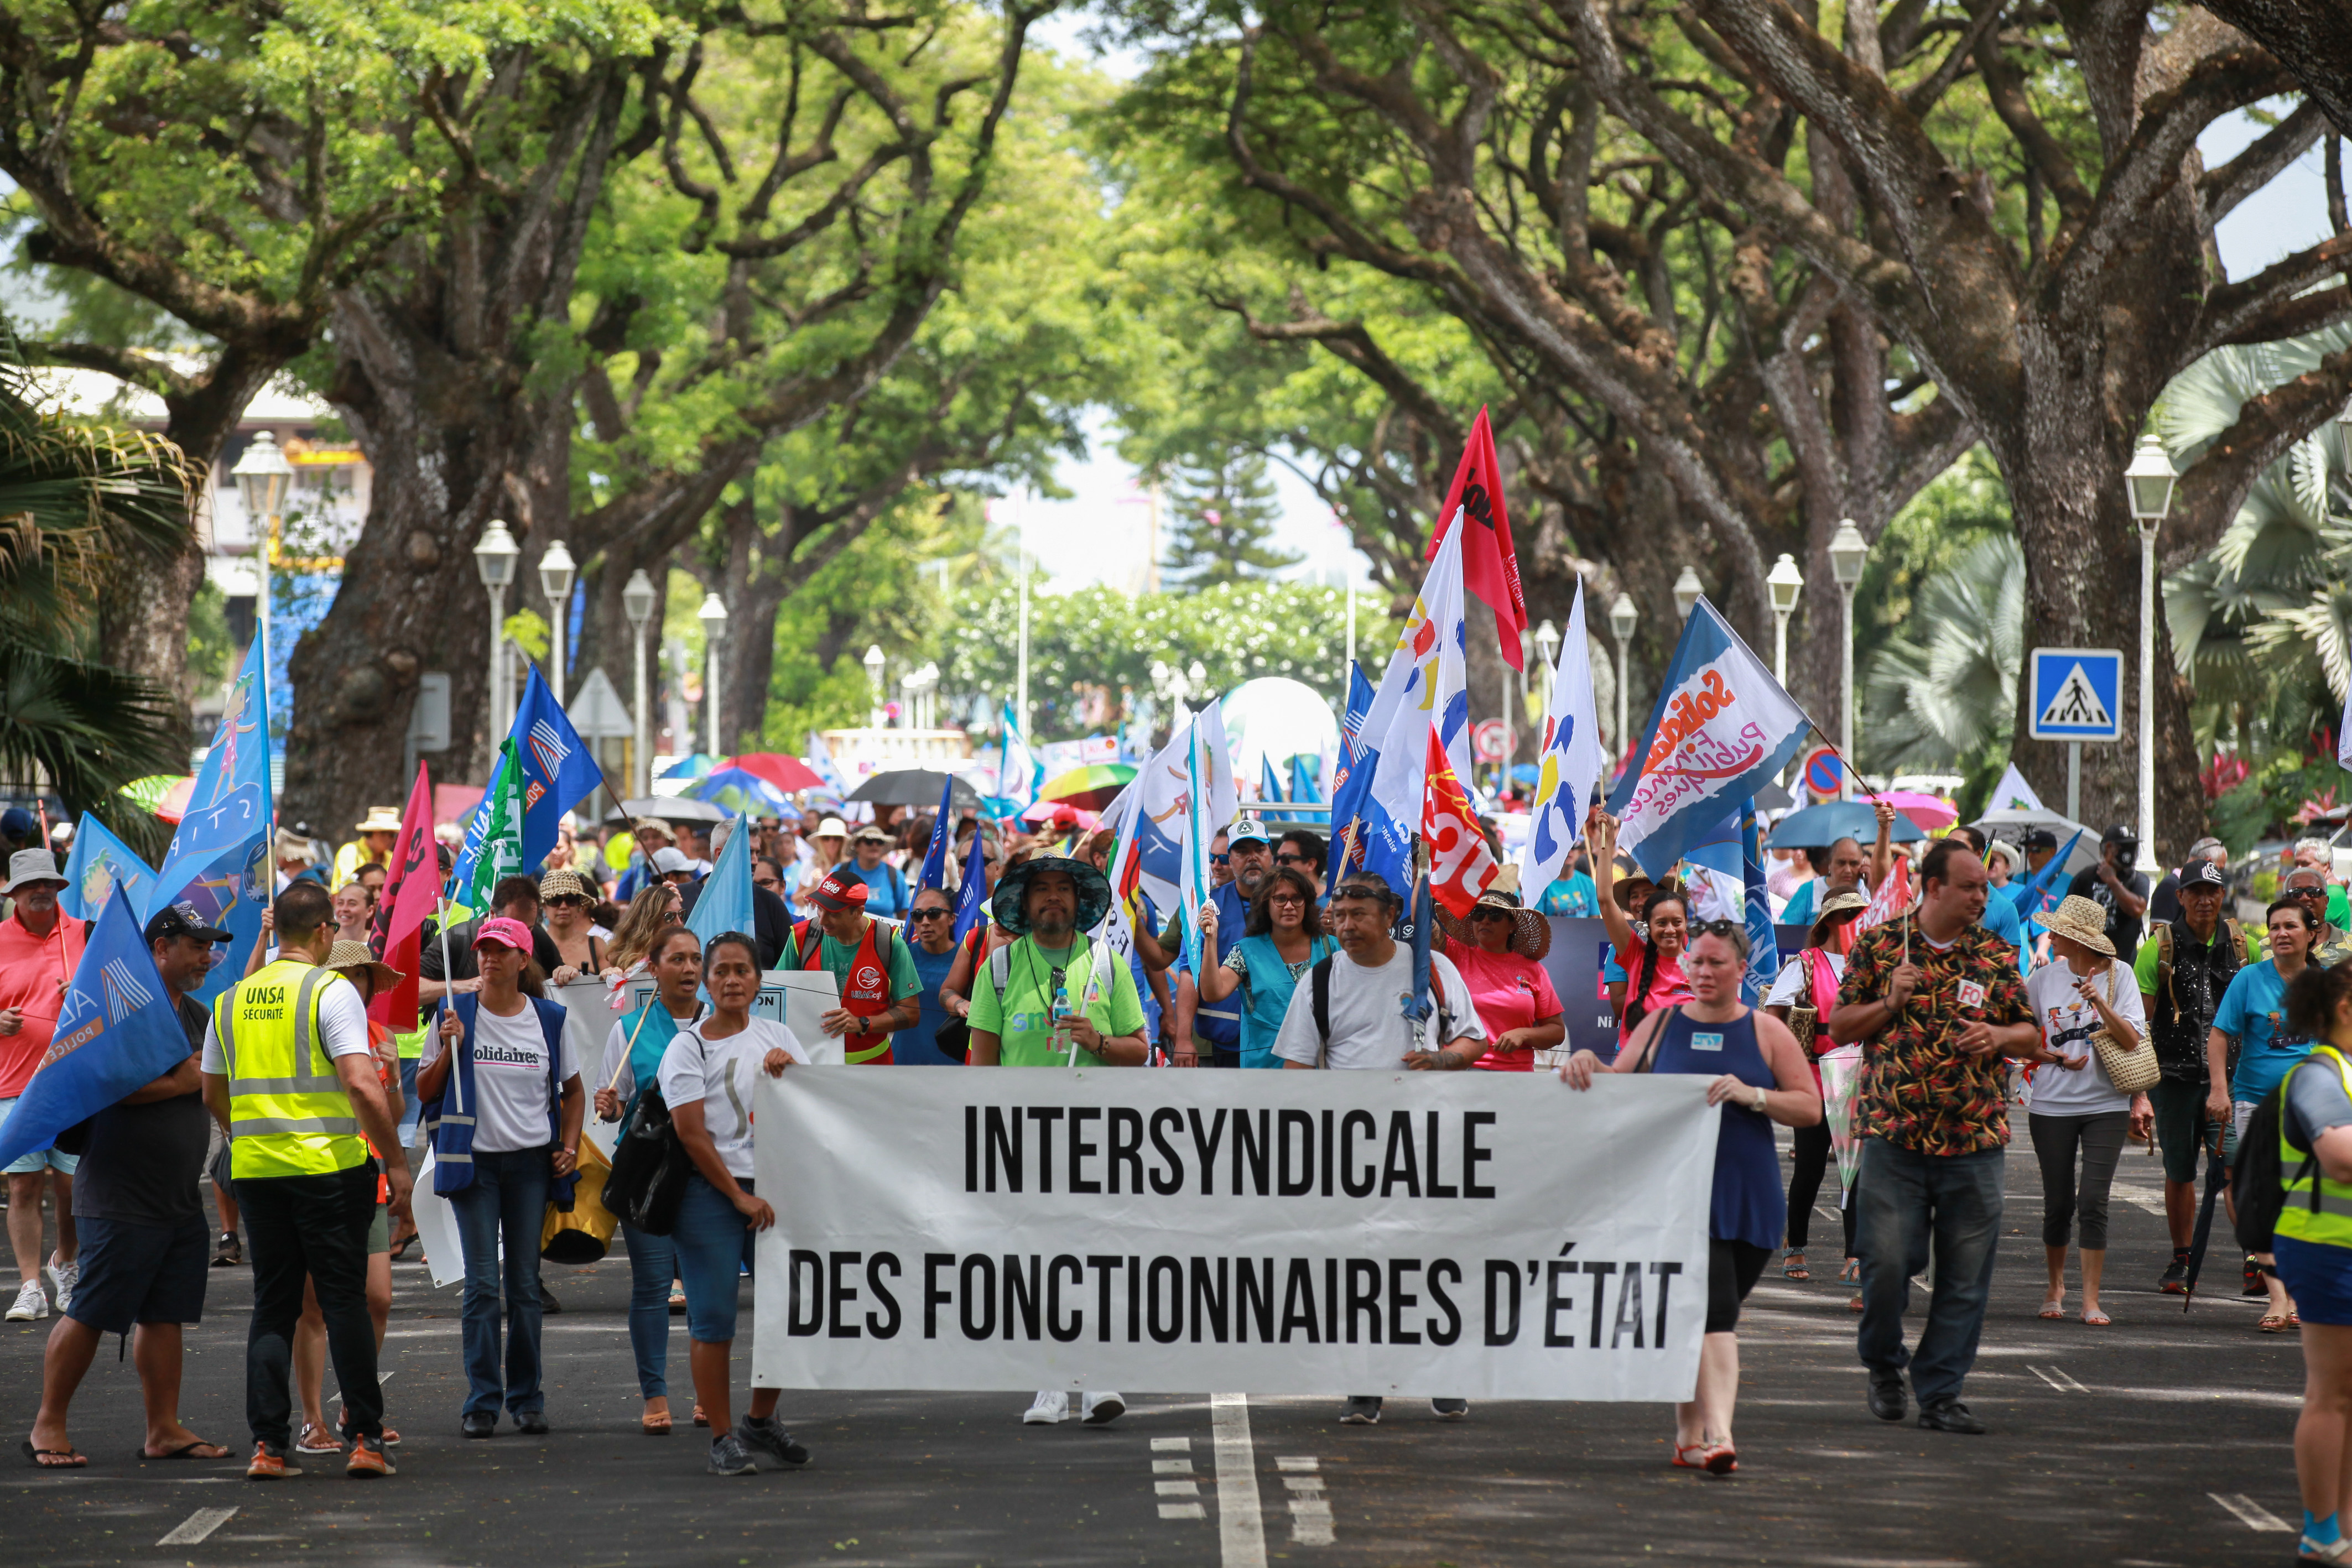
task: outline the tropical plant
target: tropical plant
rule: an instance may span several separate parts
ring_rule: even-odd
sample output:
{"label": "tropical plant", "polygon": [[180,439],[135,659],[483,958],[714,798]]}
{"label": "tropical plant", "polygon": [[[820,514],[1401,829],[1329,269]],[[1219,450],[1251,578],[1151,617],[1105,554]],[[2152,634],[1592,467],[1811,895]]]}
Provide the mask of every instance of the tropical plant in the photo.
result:
{"label": "tropical plant", "polygon": [[1891,636],[1871,664],[1862,689],[1865,718],[1863,766],[1873,770],[1971,770],[1988,747],[2006,744],[2024,643],[2025,559],[2015,537],[1997,534],[1969,546],[1948,568],[1924,580],[1913,598],[1912,633]]}

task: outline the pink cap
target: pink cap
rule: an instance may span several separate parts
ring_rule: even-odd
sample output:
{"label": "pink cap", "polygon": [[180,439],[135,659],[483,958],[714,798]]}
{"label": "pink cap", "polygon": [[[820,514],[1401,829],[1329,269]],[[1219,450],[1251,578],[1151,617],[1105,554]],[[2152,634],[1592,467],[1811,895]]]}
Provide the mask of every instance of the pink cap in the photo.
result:
{"label": "pink cap", "polygon": [[474,948],[478,949],[487,945],[503,946],[529,954],[533,948],[531,931],[522,922],[509,917],[494,917],[483,921],[472,943]]}

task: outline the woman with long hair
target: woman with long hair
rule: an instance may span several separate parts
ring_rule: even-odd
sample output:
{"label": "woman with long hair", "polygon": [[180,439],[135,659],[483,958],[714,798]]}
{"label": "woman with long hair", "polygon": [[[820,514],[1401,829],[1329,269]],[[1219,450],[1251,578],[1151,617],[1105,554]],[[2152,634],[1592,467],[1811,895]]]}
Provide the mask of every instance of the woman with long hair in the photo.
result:
{"label": "woman with long hair", "polygon": [[2294,1436],[2295,1464],[2305,1511],[2298,1562],[2321,1564],[2352,1563],[2352,1539],[2341,1528],[2340,1511],[2352,1486],[2352,965],[2326,969],[2311,965],[2290,982],[2285,998],[2285,1020],[2295,1032],[2321,1043],[2288,1071],[2280,1102],[2280,1170],[2286,1188],[2273,1239],[2275,1263],[2299,1309],[2306,1386]]}
{"label": "woman with long hair", "polygon": [[1692,994],[1682,963],[1690,926],[1688,902],[1679,891],[1662,887],[1650,893],[1642,907],[1640,929],[1612,894],[1619,821],[1596,808],[1588,823],[1587,837],[1604,925],[1612,943],[1614,961],[1627,977],[1623,1001],[1617,1010],[1621,1047],[1645,1015],[1689,999]]}
{"label": "woman with long hair", "polygon": [[[1239,989],[1244,997],[1240,1038],[1241,1067],[1281,1069],[1283,1062],[1272,1051],[1297,985],[1314,965],[1339,951],[1336,942],[1324,933],[1314,882],[1295,866],[1277,866],[1265,879],[1249,910],[1244,935],[1222,963],[1200,977],[1199,994],[1204,1002],[1220,1002]],[[1213,955],[1217,934],[1213,904],[1204,902],[1201,920],[1205,952]]]}
{"label": "woman with long hair", "polygon": [[607,946],[593,930],[593,898],[589,883],[573,870],[561,869],[546,873],[540,886],[543,927],[557,947],[560,962],[550,979],[559,987],[581,977],[619,978],[620,971],[610,965]]}
{"label": "woman with long hair", "polygon": [[658,881],[639,892],[628,905],[605,949],[605,965],[625,974],[634,972],[646,963],[667,931],[684,923],[683,895],[675,884]]}

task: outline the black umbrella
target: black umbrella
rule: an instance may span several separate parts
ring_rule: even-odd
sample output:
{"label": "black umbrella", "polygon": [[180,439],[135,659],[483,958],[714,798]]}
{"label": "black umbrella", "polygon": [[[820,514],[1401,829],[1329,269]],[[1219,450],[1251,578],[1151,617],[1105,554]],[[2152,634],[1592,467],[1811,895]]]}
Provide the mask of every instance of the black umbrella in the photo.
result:
{"label": "black umbrella", "polygon": [[2227,1176],[2221,1150],[2221,1141],[2217,1127],[2212,1142],[2212,1149],[2208,1166],[2205,1188],[2198,1218],[2194,1228],[2189,1260],[2187,1266],[2184,1293],[2184,1314],[2192,1298],[2210,1235],[2218,1195],[2226,1184]]}
{"label": "black umbrella", "polygon": [[[846,798],[851,801],[882,805],[912,806],[936,806],[950,776],[938,770],[909,768],[877,773],[869,778]],[[978,807],[981,801],[976,790],[959,776],[954,780],[953,804],[958,808]]]}

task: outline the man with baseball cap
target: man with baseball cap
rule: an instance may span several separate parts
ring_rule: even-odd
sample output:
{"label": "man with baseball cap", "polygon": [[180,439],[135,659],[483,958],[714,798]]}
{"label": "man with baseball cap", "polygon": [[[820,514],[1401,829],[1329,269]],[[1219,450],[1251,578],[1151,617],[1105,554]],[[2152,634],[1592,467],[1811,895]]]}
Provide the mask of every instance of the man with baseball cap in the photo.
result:
{"label": "man with baseball cap", "polygon": [[36,1467],[47,1469],[81,1468],[88,1462],[72,1446],[66,1426],[69,1403],[106,1334],[131,1334],[147,1415],[142,1458],[222,1459],[230,1450],[191,1433],[178,1418],[183,1325],[200,1322],[208,1276],[208,1232],[197,1186],[206,1153],[209,1122],[203,1097],[199,1059],[209,1014],[189,993],[200,987],[231,933],[210,925],[189,902],[158,910],[143,929],[166,994],[183,1027],[190,1053],[178,1066],[90,1118],[72,1197],[82,1244],[80,1278],[46,1345],[41,1406],[29,1437]]}
{"label": "man with baseball cap", "polygon": [[838,983],[841,1005],[824,1013],[822,1022],[825,1034],[841,1039],[849,1064],[892,1064],[891,1035],[919,1021],[921,983],[902,934],[895,925],[875,919],[867,913],[870,886],[841,865],[820,881],[812,895],[818,914],[797,924],[782,959],[782,967],[830,971]]}
{"label": "man with baseball cap", "polygon": [[[14,900],[13,910],[0,924],[0,1123],[4,1121],[48,1051],[66,988],[80,958],[90,924],[64,915],[57,900],[68,884],[49,850],[30,848],[12,854],[0,896]],[[60,1311],[70,1301],[78,1273],[78,1237],[71,1212],[75,1155],[54,1149],[31,1152],[8,1166],[8,1232],[21,1280],[19,1294],[5,1314],[7,1321],[31,1321],[49,1315],[42,1283],[45,1272]],[[42,1264],[41,1197],[45,1186],[52,1191],[57,1216],[58,1246],[46,1270]]]}
{"label": "man with baseball cap", "polygon": [[[1174,1021],[1170,1055],[1174,1065],[1238,1067],[1241,1016],[1237,998],[1214,1007],[1202,1005],[1183,947],[1184,912],[1179,911],[1160,943],[1175,959]],[[1214,955],[1203,954],[1203,963],[1221,966],[1245,932],[1248,910],[1274,868],[1271,839],[1263,822],[1246,814],[1236,821],[1225,835],[1231,880],[1215,887],[1209,899],[1216,907]]]}
{"label": "man with baseball cap", "polygon": [[2149,1092],[2157,1140],[2164,1159],[2166,1214],[2173,1257],[2158,1283],[2166,1293],[2185,1293],[2199,1175],[2209,1133],[2207,1044],[2211,1020],[2231,979],[2242,966],[2262,957],[2256,942],[2236,919],[2222,916],[2228,894],[2224,874],[2210,859],[2193,855],[2174,878],[2180,912],[2175,920],[2157,925],[2139,951],[2134,968],[2162,1078]]}
{"label": "man with baseball cap", "polygon": [[851,860],[839,869],[863,881],[870,891],[866,905],[868,914],[893,920],[902,920],[911,904],[911,896],[903,873],[884,858],[894,842],[892,833],[877,825],[868,822],[858,827],[849,840]]}

